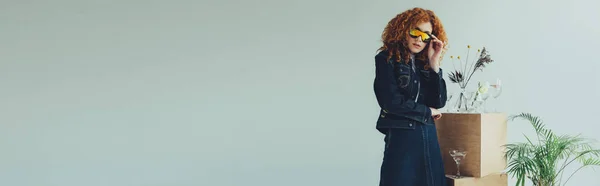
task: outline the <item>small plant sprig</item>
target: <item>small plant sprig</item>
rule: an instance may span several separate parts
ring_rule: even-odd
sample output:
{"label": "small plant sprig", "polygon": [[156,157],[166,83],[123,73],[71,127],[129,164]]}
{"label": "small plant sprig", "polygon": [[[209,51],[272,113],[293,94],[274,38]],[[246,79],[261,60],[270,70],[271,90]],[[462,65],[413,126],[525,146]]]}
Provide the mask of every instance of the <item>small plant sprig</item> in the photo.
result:
{"label": "small plant sprig", "polygon": [[449,73],[449,78],[451,82],[459,84],[460,87],[464,89],[468,84],[471,78],[476,71],[479,70],[483,71],[487,64],[489,64],[493,62],[489,53],[485,47],[477,50],[476,56],[479,56],[476,61],[474,61],[469,64],[469,54],[471,49],[471,45],[467,45],[468,50],[467,53],[467,57],[463,64],[460,56],[455,57],[459,62],[459,66],[458,70],[454,64],[454,56],[450,56],[452,63],[454,67],[454,71]]}

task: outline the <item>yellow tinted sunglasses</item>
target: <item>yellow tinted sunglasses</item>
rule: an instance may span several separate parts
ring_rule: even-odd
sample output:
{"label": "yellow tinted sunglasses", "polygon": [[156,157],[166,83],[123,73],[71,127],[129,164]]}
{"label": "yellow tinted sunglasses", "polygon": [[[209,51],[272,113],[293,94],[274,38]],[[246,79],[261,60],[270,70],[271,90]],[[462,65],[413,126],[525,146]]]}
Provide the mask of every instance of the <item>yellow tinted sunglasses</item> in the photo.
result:
{"label": "yellow tinted sunglasses", "polygon": [[409,35],[413,38],[418,38],[420,36],[422,41],[426,43],[427,43],[433,38],[428,33],[420,31],[421,30],[416,29],[412,29],[409,31]]}

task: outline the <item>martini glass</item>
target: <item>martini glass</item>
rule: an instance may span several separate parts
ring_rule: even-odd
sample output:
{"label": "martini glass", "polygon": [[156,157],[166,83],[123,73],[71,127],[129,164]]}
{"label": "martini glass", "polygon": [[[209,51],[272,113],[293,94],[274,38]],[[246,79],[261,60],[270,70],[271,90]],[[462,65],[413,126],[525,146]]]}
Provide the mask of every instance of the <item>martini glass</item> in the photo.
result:
{"label": "martini glass", "polygon": [[455,150],[450,150],[449,152],[456,164],[457,170],[456,176],[455,174],[454,177],[456,178],[460,178],[462,177],[460,173],[460,166],[461,162],[465,157],[467,153],[467,152],[461,149],[453,149]]}

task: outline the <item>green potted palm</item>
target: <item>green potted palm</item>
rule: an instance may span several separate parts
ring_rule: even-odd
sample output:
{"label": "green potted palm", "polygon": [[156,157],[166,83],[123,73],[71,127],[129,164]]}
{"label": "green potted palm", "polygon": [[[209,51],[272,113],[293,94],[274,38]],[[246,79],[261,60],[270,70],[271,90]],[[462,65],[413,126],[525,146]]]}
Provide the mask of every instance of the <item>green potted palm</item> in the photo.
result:
{"label": "green potted palm", "polygon": [[[510,116],[508,120],[523,119],[528,121],[534,128],[537,140],[526,136],[526,142],[511,143],[505,145],[506,149],[504,156],[508,162],[507,173],[517,180],[516,186],[524,186],[526,180],[530,180],[533,185],[538,186],[561,186],[566,185],[570,178],[581,169],[587,167],[600,166],[600,149],[595,149],[592,143],[595,141],[576,135],[560,135],[556,134],[545,126],[540,118],[528,113],[521,113],[521,114]],[[566,166],[578,166],[576,170],[569,173],[565,173]]]}

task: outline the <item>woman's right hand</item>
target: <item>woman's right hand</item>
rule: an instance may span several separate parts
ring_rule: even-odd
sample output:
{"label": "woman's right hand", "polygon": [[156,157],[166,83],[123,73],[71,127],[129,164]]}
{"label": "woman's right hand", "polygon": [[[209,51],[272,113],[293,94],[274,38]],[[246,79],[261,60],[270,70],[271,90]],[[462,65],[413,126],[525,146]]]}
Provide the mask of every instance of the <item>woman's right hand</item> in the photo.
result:
{"label": "woman's right hand", "polygon": [[437,109],[430,107],[431,111],[431,114],[434,119],[435,120],[440,119],[442,115],[441,111],[440,111]]}

